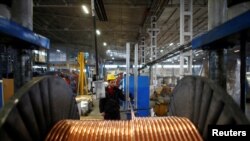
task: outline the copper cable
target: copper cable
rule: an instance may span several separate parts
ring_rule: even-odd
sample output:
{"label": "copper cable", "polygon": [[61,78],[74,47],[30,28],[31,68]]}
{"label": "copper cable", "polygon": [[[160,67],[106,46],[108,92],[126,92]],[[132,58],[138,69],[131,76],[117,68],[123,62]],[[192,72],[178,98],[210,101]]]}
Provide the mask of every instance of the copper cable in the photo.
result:
{"label": "copper cable", "polygon": [[152,117],[142,118],[134,117],[133,120],[119,120],[115,121],[101,120],[84,120],[86,121],[78,120],[64,120],[60,121],[52,128],[47,137],[45,141],[153,141],[203,141],[199,133],[193,124],[187,118],[179,117]]}

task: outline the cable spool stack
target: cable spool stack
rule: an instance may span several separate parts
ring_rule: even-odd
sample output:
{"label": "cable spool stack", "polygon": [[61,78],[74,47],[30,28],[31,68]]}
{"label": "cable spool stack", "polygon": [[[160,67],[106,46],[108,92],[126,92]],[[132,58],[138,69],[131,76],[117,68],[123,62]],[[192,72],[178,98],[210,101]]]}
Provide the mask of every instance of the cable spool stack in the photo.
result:
{"label": "cable spool stack", "polygon": [[199,133],[195,127],[187,118],[177,117],[149,117],[147,118],[135,118],[132,120],[121,120],[117,121],[105,120],[88,120],[84,121],[80,120],[63,120],[58,122],[52,129],[45,140],[50,141],[203,141]]}

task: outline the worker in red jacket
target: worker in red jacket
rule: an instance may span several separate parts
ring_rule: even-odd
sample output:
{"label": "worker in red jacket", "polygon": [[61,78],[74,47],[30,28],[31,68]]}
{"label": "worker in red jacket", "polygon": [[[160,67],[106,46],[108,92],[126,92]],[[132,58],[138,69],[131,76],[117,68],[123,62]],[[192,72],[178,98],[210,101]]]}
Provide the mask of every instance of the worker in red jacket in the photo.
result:
{"label": "worker in red jacket", "polygon": [[114,75],[113,74],[109,74],[107,77],[108,85],[105,89],[105,98],[100,99],[100,103],[99,106],[100,112],[104,117],[104,119],[109,120],[119,120],[120,118],[120,109],[119,100],[125,100],[125,97],[120,89],[116,86],[115,81],[116,79]]}

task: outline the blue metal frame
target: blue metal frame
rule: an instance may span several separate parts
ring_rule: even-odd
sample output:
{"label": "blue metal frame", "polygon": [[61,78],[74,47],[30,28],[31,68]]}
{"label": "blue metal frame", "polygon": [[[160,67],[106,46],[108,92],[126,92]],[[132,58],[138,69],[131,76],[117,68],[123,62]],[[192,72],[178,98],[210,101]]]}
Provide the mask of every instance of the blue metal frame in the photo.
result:
{"label": "blue metal frame", "polygon": [[50,48],[50,40],[47,38],[35,33],[28,29],[14,22],[4,18],[0,18],[0,33],[2,33],[8,35],[8,36],[16,38],[21,40],[22,41],[27,42],[36,46],[41,47],[48,49]]}
{"label": "blue metal frame", "polygon": [[213,29],[202,35],[197,37],[192,40],[192,49],[197,49],[203,47],[220,39],[222,39],[239,32],[245,30],[250,29],[250,10],[234,18],[219,26]]}

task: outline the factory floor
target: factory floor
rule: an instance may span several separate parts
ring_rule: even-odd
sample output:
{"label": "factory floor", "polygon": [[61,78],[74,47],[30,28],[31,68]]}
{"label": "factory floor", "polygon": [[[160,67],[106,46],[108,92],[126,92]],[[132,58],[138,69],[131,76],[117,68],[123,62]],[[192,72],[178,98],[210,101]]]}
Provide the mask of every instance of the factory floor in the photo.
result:
{"label": "factory floor", "polygon": [[[103,117],[99,111],[99,99],[96,99],[94,96],[93,101],[93,108],[91,112],[90,110],[90,113],[85,116],[81,116],[80,119],[83,120],[92,120],[90,119],[99,120],[103,120]],[[121,118],[122,120],[126,120],[127,118],[125,113],[123,112],[121,112]]]}
{"label": "factory floor", "polygon": [[[94,98],[93,101],[93,108],[88,115],[84,116],[80,116],[82,117],[79,119],[84,120],[88,120],[92,119],[97,120],[103,120],[103,116],[100,114],[99,109],[99,99]],[[250,103],[247,103],[246,106],[246,115],[250,122]],[[121,112],[121,118],[122,120],[126,120],[127,119],[126,114],[127,113]]]}
{"label": "factory floor", "polygon": [[93,99],[93,107],[92,112],[91,110],[89,114],[85,116],[81,116],[81,118],[79,119],[83,120],[90,119],[103,120],[103,117],[99,111],[99,101],[97,99]]}

